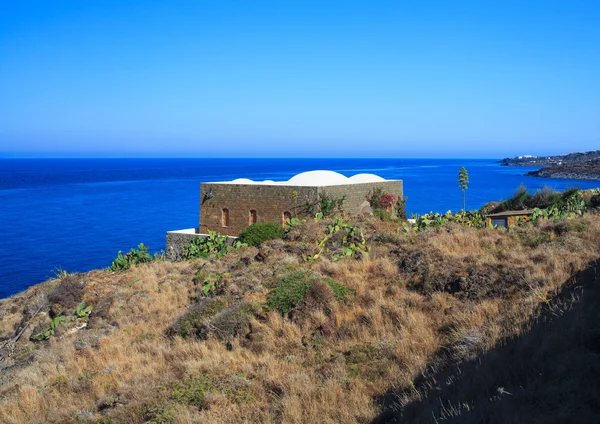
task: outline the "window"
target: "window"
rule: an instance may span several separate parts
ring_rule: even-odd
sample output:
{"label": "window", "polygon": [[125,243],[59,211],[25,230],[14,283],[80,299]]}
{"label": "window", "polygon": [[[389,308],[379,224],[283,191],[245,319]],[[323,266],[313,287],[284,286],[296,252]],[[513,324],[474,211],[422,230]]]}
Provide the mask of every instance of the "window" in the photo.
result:
{"label": "window", "polygon": [[503,227],[507,227],[507,218],[501,217],[503,218],[491,218],[491,224],[494,226]]}
{"label": "window", "polygon": [[286,212],[283,213],[282,220],[282,227],[285,228],[286,228],[288,224],[286,223],[287,219],[290,219],[291,221],[291,213],[286,211]]}
{"label": "window", "polygon": [[222,218],[221,216],[222,226],[224,227],[228,227],[229,225],[229,211],[227,208],[223,208],[225,209],[222,209]]}
{"label": "window", "polygon": [[256,224],[257,220],[257,214],[256,210],[250,210],[249,215],[249,225],[251,225]]}

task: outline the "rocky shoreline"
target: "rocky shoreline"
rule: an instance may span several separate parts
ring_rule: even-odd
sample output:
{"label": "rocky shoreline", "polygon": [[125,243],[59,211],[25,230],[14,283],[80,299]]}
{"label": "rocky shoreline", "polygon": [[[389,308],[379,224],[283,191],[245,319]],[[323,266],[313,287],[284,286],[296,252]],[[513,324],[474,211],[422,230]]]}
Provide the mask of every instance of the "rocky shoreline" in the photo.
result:
{"label": "rocky shoreline", "polygon": [[531,176],[549,178],[574,179],[585,180],[600,180],[600,162],[596,160],[588,162],[582,163],[556,165],[540,169],[540,170],[528,172],[524,175]]}
{"label": "rocky shoreline", "polygon": [[538,170],[529,172],[524,175],[529,176],[551,178],[589,180],[600,180],[600,150],[594,151],[570,153],[570,154],[554,156],[521,156],[513,158],[506,158],[499,162],[503,166],[532,166],[545,167]]}
{"label": "rocky shoreline", "polygon": [[600,150],[595,151],[568,153],[570,154],[551,156],[520,156],[512,158],[505,158],[500,161],[501,166],[549,166],[575,164],[580,164],[600,159]]}

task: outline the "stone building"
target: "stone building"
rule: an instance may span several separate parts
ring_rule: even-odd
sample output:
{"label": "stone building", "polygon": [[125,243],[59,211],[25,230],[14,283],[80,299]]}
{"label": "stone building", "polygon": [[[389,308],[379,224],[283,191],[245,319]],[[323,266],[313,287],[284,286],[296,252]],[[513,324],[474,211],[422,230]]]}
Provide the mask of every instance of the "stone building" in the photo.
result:
{"label": "stone building", "polygon": [[499,213],[491,214],[486,215],[486,226],[489,227],[493,226],[504,227],[509,227],[520,224],[524,223],[531,220],[533,214],[533,210],[519,210],[515,211],[507,211]]}
{"label": "stone building", "polygon": [[359,174],[348,177],[332,171],[311,171],[299,174],[283,182],[266,181],[258,182],[243,178],[226,182],[202,182],[200,188],[200,220],[198,228],[171,232],[167,233],[167,256],[173,260],[179,255],[180,245],[211,230],[227,236],[236,236],[248,226],[257,223],[273,222],[284,226],[287,218],[311,216],[306,205],[316,205],[320,198],[324,196],[334,199],[344,198],[341,209],[352,214],[368,213],[372,211],[366,195],[372,190],[378,188],[399,198],[403,197],[403,182],[399,180],[387,180],[372,174]]}

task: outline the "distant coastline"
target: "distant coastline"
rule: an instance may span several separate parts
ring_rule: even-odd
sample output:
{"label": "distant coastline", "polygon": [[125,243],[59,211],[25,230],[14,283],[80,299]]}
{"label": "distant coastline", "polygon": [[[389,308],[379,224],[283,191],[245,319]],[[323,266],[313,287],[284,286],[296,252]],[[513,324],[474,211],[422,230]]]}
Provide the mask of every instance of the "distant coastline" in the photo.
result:
{"label": "distant coastline", "polygon": [[552,156],[521,156],[513,158],[505,158],[499,163],[503,166],[540,166],[544,168],[538,170],[529,172],[524,175],[529,176],[551,178],[589,180],[600,180],[600,150],[595,151],[570,153],[571,154]]}

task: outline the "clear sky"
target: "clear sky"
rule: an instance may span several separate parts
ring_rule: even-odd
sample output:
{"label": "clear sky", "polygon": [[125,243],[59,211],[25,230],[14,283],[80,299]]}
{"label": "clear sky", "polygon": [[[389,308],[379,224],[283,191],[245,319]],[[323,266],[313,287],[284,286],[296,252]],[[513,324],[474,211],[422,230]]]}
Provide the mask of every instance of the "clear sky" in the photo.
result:
{"label": "clear sky", "polygon": [[168,156],[439,157],[501,157],[522,154],[549,154],[600,149],[600,1],[554,0],[400,1],[226,1],[0,0],[0,157],[33,156],[77,156],[98,157]]}

